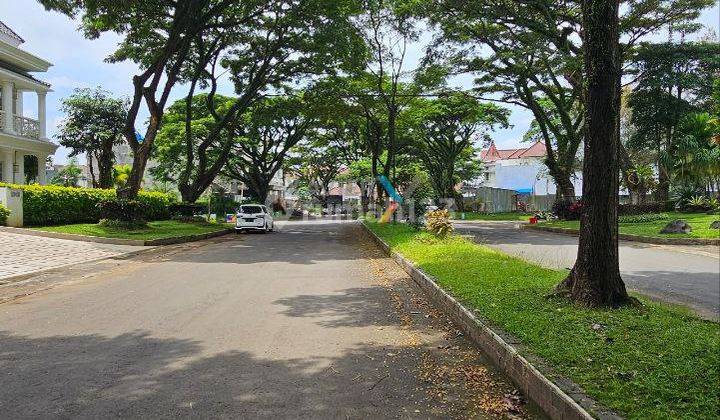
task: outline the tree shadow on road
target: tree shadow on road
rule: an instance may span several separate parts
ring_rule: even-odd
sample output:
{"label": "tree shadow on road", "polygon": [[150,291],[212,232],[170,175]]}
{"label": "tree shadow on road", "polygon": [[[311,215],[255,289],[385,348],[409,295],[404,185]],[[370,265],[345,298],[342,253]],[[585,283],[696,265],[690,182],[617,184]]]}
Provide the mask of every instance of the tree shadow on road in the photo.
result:
{"label": "tree shadow on road", "polygon": [[184,261],[201,264],[225,263],[246,265],[250,264],[271,262],[307,265],[325,261],[345,261],[363,258],[357,251],[358,244],[366,238],[358,224],[344,223],[342,224],[312,225],[287,227],[273,233],[261,234],[228,235],[208,243],[201,253],[189,252],[179,252],[162,259],[155,260],[156,262],[171,261]]}
{"label": "tree shadow on road", "polygon": [[391,302],[385,289],[380,286],[344,289],[332,294],[311,295],[305,294],[276,300],[272,303],[288,307],[281,313],[291,317],[308,317],[317,319],[317,324],[326,327],[352,327],[398,325],[397,315],[387,309]]}
{"label": "tree shadow on road", "polygon": [[[275,359],[242,351],[207,354],[201,343],[181,339],[152,337],[148,332],[139,331],[112,337],[93,335],[30,337],[0,331],[0,410],[3,418],[29,418],[80,417],[87,418],[132,417],[168,418],[185,417],[368,418],[409,417],[436,418],[467,415],[465,401],[446,397],[440,398],[435,384],[419,380],[424,354],[404,347],[369,344],[357,346],[337,357],[317,358]],[[477,382],[463,388],[472,392],[487,394],[496,407],[503,407],[502,388],[496,390],[491,383]]]}

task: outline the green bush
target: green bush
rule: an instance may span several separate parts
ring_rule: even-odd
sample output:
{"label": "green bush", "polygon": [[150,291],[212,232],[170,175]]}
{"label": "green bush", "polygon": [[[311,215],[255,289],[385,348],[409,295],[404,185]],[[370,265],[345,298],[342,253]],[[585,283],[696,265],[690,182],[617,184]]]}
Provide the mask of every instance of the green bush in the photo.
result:
{"label": "green bush", "polygon": [[[101,218],[98,203],[105,200],[113,199],[117,196],[115,190],[67,187],[51,185],[12,185],[0,184],[23,190],[23,212],[24,224],[30,226],[38,226],[59,225],[81,223],[97,223]],[[159,220],[168,219],[170,215],[168,207],[174,202],[174,197],[165,193],[141,191],[138,196],[138,201],[142,202],[147,208],[146,216],[148,220]]]}
{"label": "green bush", "polygon": [[655,221],[660,220],[665,220],[669,219],[669,215],[665,213],[648,213],[650,214],[625,215],[619,216],[619,223],[642,223]]}
{"label": "green bush", "polygon": [[192,218],[196,214],[200,214],[206,212],[207,206],[200,203],[194,203],[181,202],[175,203],[169,206],[169,210],[171,217],[175,218],[176,216]]}
{"label": "green bush", "polygon": [[165,220],[169,219],[171,215],[170,210],[171,206],[176,202],[176,197],[172,194],[159,192],[141,191],[138,195],[137,200],[143,204],[146,208],[145,213],[146,220],[150,221],[155,220]]}
{"label": "green bush", "polygon": [[96,205],[100,212],[101,220],[106,220],[128,222],[144,222],[149,208],[142,202],[138,200],[131,200],[112,198],[114,199],[103,200]]}
{"label": "green bush", "polygon": [[0,226],[5,225],[9,216],[11,212],[8,208],[1,204],[0,205]]}

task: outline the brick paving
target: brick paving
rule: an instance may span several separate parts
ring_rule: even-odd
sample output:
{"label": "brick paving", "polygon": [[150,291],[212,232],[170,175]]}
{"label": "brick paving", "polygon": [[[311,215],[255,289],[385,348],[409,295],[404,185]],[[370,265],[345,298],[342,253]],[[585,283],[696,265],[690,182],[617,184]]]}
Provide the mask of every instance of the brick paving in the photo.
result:
{"label": "brick paving", "polygon": [[0,232],[0,285],[8,282],[7,278],[47,269],[56,268],[69,265],[122,255],[134,251],[147,248],[140,246],[116,245],[85,242],[25,235],[12,233]]}

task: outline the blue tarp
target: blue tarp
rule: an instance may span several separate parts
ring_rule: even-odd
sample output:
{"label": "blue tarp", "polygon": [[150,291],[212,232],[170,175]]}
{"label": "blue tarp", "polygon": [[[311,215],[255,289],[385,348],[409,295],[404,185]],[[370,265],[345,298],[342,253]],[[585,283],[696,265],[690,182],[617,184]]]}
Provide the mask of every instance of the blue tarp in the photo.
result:
{"label": "blue tarp", "polygon": [[533,193],[533,189],[531,188],[524,188],[520,189],[516,189],[516,192],[520,194],[531,194]]}

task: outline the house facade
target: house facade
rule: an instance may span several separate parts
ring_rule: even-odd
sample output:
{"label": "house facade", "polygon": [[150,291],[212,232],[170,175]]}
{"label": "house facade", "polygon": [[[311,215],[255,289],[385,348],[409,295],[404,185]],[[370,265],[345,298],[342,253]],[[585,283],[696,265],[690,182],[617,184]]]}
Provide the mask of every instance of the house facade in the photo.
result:
{"label": "house facade", "polygon": [[[2,22],[0,23],[0,182],[24,184],[26,179],[25,172],[26,156],[34,156],[37,160],[37,173],[31,174],[31,178],[41,184],[47,183],[45,164],[47,157],[53,154],[58,146],[47,140],[46,127],[46,94],[51,91],[50,85],[34,77],[31,73],[46,72],[52,64],[21,49],[23,39]],[[37,106],[37,120],[24,115],[24,97],[35,94]]]}
{"label": "house facade", "polygon": [[[556,191],[555,183],[548,173],[547,168],[544,163],[546,152],[545,144],[537,141],[527,148],[505,149],[498,149],[492,141],[489,147],[481,151],[481,159],[484,165],[484,172],[481,180],[483,186],[513,190],[534,195],[554,195]],[[582,188],[582,181],[581,174],[577,173],[573,180],[575,187],[576,194],[580,195]]]}

